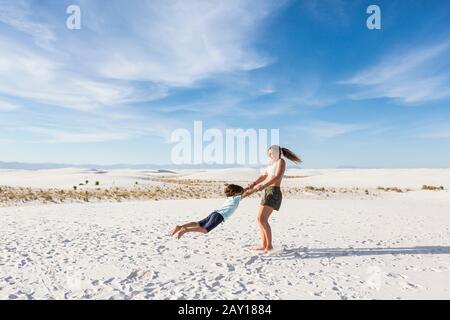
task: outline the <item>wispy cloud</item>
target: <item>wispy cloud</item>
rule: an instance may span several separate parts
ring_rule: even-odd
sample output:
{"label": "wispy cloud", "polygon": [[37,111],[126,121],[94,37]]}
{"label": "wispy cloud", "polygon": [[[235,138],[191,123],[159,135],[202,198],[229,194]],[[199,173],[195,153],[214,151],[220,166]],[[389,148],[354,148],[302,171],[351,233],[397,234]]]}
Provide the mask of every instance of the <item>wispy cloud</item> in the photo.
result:
{"label": "wispy cloud", "polygon": [[418,126],[414,129],[415,133],[412,136],[425,139],[450,140],[450,122],[435,121],[436,122]]}
{"label": "wispy cloud", "polygon": [[152,110],[164,113],[171,113],[186,112],[199,115],[203,118],[239,116],[239,119],[262,120],[275,116],[284,117],[332,105],[339,101],[337,96],[324,91],[324,85],[318,76],[305,75],[294,83],[289,83],[274,76],[270,79],[250,77],[240,74],[236,76],[228,75],[215,80],[199,97],[186,101],[176,101],[170,102],[164,101],[160,103],[156,102],[152,104]]}
{"label": "wispy cloud", "polygon": [[[127,10],[121,1],[109,2],[107,10],[102,2],[83,1],[82,6],[88,13],[84,22],[99,35],[97,57],[93,59],[98,67],[98,73],[107,78],[157,82],[172,86],[189,86],[200,80],[208,78],[218,74],[258,69],[271,62],[271,58],[252,49],[251,44],[257,30],[262,22],[277,6],[274,2],[262,1],[256,7],[253,1],[245,0],[217,1],[142,1],[140,6],[130,6]],[[109,34],[105,36],[105,31],[114,26],[118,15],[121,17],[121,33],[127,36],[120,39]],[[102,22],[98,23],[98,12],[102,13]]]}
{"label": "wispy cloud", "polygon": [[450,54],[450,39],[446,41],[425,46],[415,46],[408,50],[396,51],[384,57],[376,65],[358,73],[349,79],[339,82],[342,84],[355,85],[359,89],[349,97],[358,100],[361,99],[386,98],[395,99],[405,103],[417,103],[450,98],[450,65],[447,58]]}
{"label": "wispy cloud", "polygon": [[[189,88],[198,81],[238,71],[254,70],[270,63],[271,58],[252,49],[251,43],[261,23],[278,5],[265,0],[256,7],[252,1],[143,1],[136,5],[124,6],[122,1],[110,1],[106,7],[102,1],[81,1],[83,31],[70,31],[59,25],[60,19],[50,20],[45,24],[38,22],[39,14],[32,15],[34,2],[22,0],[13,2],[1,0],[0,21],[0,95],[22,98],[34,103],[58,106],[85,111],[157,100],[167,97],[172,88]],[[50,43],[43,48],[9,33],[2,33],[1,22],[17,31]],[[120,19],[120,28],[116,27]]]}
{"label": "wispy cloud", "polygon": [[37,45],[46,45],[55,40],[55,34],[48,25],[42,22],[37,22],[33,21],[33,12],[30,7],[30,2],[25,0],[17,0],[13,1],[5,0],[0,0],[0,23],[3,23],[19,31],[32,37]]}
{"label": "wispy cloud", "polygon": [[371,127],[369,125],[356,123],[344,123],[324,121],[312,121],[312,122],[297,126],[293,127],[288,127],[287,130],[291,132],[303,132],[316,138],[326,139],[333,138],[347,134],[365,130],[369,129]]}
{"label": "wispy cloud", "polygon": [[18,106],[9,102],[4,101],[0,101],[0,112],[2,111],[6,112],[11,111],[18,109]]}
{"label": "wispy cloud", "polygon": [[24,129],[34,135],[32,136],[42,136],[43,138],[38,138],[33,142],[38,143],[91,143],[96,142],[117,141],[126,140],[132,137],[132,135],[128,133],[106,132],[98,130],[85,130],[84,132],[80,132],[66,131],[58,129],[53,129],[41,127],[29,127]]}
{"label": "wispy cloud", "polygon": [[329,0],[325,1],[321,0],[309,0],[307,1],[300,1],[299,3],[301,10],[307,13],[311,17],[315,20],[320,22],[320,23],[335,27],[338,25],[348,25],[349,21],[348,8],[354,5],[351,1],[337,0]]}
{"label": "wispy cloud", "polygon": [[99,108],[144,101],[149,101],[166,96],[167,91],[165,87],[150,83],[137,85],[124,81],[117,80],[113,81],[106,81],[95,76],[71,70],[72,66],[67,62],[58,57],[54,57],[38,51],[31,50],[16,41],[4,37],[0,37],[2,48],[0,52],[0,94],[25,99],[31,102],[87,111]]}
{"label": "wispy cloud", "polygon": [[131,112],[124,107],[117,110],[103,109],[87,112],[69,109],[62,109],[58,112],[53,112],[53,107],[41,108],[25,108],[19,103],[19,107],[11,112],[4,112],[0,118],[0,135],[8,141],[31,143],[59,144],[70,143],[86,143],[103,142],[155,138],[163,143],[169,143],[172,130],[187,126],[185,119],[171,117],[164,117],[156,113],[135,111]]}
{"label": "wispy cloud", "polygon": [[62,125],[57,125],[54,120],[48,120],[36,125],[26,126],[22,124],[16,124],[12,130],[23,133],[28,137],[24,140],[29,143],[63,144],[80,143],[95,143],[100,142],[123,141],[139,138],[144,138],[149,135],[160,137],[164,142],[168,142],[172,131],[182,125],[178,121],[155,119],[147,117],[139,119],[128,119],[126,123],[120,120],[98,114],[92,114],[92,119],[83,121],[80,125],[72,125],[69,121],[63,119]]}

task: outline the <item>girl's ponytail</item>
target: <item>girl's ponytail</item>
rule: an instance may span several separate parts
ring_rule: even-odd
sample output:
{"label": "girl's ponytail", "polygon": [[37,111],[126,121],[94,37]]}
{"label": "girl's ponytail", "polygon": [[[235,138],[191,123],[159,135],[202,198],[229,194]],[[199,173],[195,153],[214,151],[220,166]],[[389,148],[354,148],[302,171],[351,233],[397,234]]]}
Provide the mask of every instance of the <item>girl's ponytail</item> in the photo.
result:
{"label": "girl's ponytail", "polygon": [[297,164],[301,164],[303,161],[293,152],[287,148],[283,148],[285,147],[281,148],[282,154],[285,157],[291,161]]}

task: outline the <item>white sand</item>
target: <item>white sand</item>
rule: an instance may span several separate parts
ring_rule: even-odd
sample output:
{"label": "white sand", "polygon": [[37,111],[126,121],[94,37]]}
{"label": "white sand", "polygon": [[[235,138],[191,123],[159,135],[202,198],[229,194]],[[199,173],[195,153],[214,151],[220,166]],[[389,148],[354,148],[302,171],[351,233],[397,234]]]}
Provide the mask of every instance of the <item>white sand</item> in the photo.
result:
{"label": "white sand", "polygon": [[286,173],[295,176],[307,176],[307,178],[293,179],[285,179],[285,185],[295,185],[304,186],[308,185],[320,187],[352,187],[367,188],[388,187],[409,188],[415,190],[420,189],[422,185],[443,186],[450,190],[450,169],[327,169],[311,170],[291,169]]}
{"label": "white sand", "polygon": [[[358,200],[303,200],[285,199],[281,211],[271,218],[275,249],[271,255],[259,255],[247,247],[259,243],[256,219],[258,199],[245,200],[231,219],[207,235],[187,235],[179,241],[166,235],[172,226],[178,223],[202,218],[222,203],[223,199],[70,204],[0,207],[0,299],[71,299],[75,298],[98,299],[342,299],[450,299],[450,193],[446,191],[415,191],[403,194],[389,193],[376,199]],[[448,170],[383,170],[379,176],[368,170],[309,170],[311,185],[313,180],[320,185],[394,186],[419,188],[423,184],[449,186]],[[0,185],[8,185],[8,180],[18,185],[44,187],[59,182],[70,187],[74,178],[84,178],[78,169],[42,171],[39,182],[27,177],[27,172],[3,170],[0,174]],[[234,180],[246,179],[249,170],[203,172],[210,180],[225,176]],[[135,170],[108,173],[116,183],[130,183],[135,179]],[[203,175],[198,171],[191,174],[198,178]],[[299,170],[298,175],[303,175],[307,170]],[[180,176],[186,177],[189,172],[182,172]]]}

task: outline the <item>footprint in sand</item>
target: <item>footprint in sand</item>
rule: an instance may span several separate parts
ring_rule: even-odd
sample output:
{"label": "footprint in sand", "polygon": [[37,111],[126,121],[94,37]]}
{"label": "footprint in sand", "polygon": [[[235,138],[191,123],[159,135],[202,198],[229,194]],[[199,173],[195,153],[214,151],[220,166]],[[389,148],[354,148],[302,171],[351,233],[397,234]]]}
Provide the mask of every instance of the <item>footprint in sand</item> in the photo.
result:
{"label": "footprint in sand", "polygon": [[168,250],[168,248],[163,245],[161,245],[157,247],[156,250],[158,253],[159,254],[161,254]]}
{"label": "footprint in sand", "polygon": [[113,277],[103,282],[105,284],[111,284],[112,282],[115,278]]}
{"label": "footprint in sand", "polygon": [[229,264],[227,264],[227,267],[228,271],[235,271],[235,267],[233,265]]}
{"label": "footprint in sand", "polygon": [[224,277],[225,279],[225,276],[221,274],[222,275],[220,275],[213,279],[216,281],[219,281],[223,279]]}
{"label": "footprint in sand", "polygon": [[406,279],[409,278],[405,275],[394,273],[389,273],[385,276],[398,279],[400,278],[402,279]]}
{"label": "footprint in sand", "polygon": [[312,295],[318,297],[326,297],[326,294],[322,292],[315,292],[313,293],[309,293]]}
{"label": "footprint in sand", "polygon": [[253,256],[249,258],[245,264],[245,266],[248,266],[252,264],[257,260],[259,259],[259,256]]}
{"label": "footprint in sand", "polygon": [[402,288],[407,289],[413,288],[415,289],[419,289],[423,287],[417,284],[411,283],[413,282],[408,282],[402,286],[404,287]]}

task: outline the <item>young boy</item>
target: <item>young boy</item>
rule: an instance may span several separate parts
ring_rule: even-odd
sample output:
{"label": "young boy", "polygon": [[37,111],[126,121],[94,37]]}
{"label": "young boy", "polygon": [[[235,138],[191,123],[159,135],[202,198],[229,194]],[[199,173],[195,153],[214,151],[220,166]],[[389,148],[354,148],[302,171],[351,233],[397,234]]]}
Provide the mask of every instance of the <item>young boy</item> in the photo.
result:
{"label": "young boy", "polygon": [[177,225],[171,232],[171,236],[177,235],[177,239],[180,239],[185,233],[190,232],[208,233],[220,224],[226,220],[234,213],[238,206],[240,201],[245,198],[257,191],[253,190],[245,189],[238,185],[231,184],[226,186],[224,192],[227,197],[226,201],[221,208],[214,211],[204,219],[198,222],[192,222],[182,225]]}

